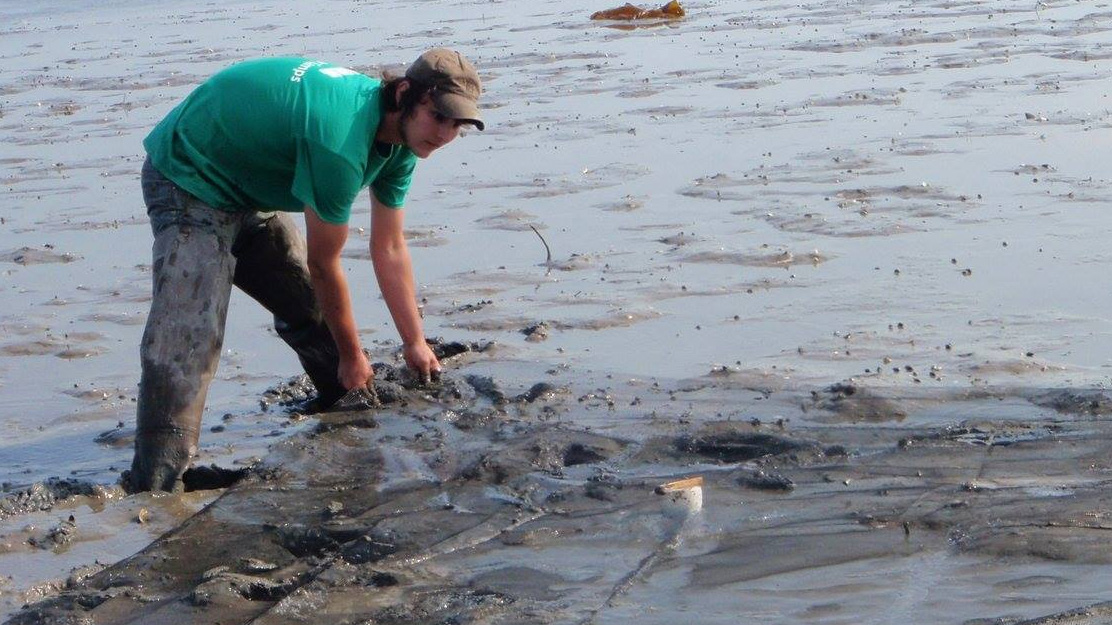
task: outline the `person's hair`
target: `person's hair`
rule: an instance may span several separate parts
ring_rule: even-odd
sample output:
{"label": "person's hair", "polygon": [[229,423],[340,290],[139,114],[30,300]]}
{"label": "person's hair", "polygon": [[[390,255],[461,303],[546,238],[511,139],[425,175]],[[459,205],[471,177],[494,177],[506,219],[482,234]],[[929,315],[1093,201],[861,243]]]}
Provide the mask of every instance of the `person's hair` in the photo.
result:
{"label": "person's hair", "polygon": [[[383,77],[382,92],[382,104],[385,112],[394,112],[401,111],[403,118],[411,117],[414,113],[417,106],[425,95],[432,91],[433,86],[410,79],[403,76],[396,76],[386,73]],[[396,95],[398,87],[402,81],[408,81],[411,86],[403,93],[399,102]]]}

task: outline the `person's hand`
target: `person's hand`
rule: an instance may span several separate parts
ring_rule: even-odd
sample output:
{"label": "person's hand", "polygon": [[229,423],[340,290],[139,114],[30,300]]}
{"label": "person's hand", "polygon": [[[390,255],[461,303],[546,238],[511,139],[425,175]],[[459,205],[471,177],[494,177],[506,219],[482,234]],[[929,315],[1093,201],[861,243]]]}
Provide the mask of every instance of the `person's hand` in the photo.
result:
{"label": "person's hand", "polygon": [[426,384],[439,379],[441,369],[439,361],[427,343],[423,340],[418,343],[406,344],[403,350],[405,361],[412,371],[417,374],[422,382]]}
{"label": "person's hand", "polygon": [[338,371],[339,380],[346,390],[368,387],[373,382],[374,372],[366,355],[360,350],[354,358],[341,358]]}

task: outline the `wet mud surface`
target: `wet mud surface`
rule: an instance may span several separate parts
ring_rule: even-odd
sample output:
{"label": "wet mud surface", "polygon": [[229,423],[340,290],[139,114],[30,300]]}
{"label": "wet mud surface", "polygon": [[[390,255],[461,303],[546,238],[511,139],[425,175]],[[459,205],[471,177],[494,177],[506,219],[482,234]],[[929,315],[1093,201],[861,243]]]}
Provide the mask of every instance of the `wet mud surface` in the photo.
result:
{"label": "wet mud surface", "polygon": [[[556,7],[510,2],[232,2],[216,5],[29,0],[0,8],[0,177],[0,584],[0,622],[314,622],[434,622],[1108,623],[1108,433],[1112,292],[1107,287],[1112,109],[1109,103],[1111,8],[1091,1],[684,3],[685,17],[621,23],[589,17],[620,3],[577,0]],[[172,497],[126,496],[116,484],[132,453],[138,343],[149,299],[150,235],[138,188],[142,136],[200,80],[234,61],[259,55],[304,54],[375,74],[438,44],[463,48],[482,72],[488,131],[470,132],[421,165],[406,210],[427,334],[486,348],[456,354],[439,386],[419,388],[398,369],[397,344],[368,263],[369,207],[360,198],[345,254],[364,340],[380,364],[379,405],[314,416],[297,365],[254,302],[236,294],[189,492]],[[705,477],[703,512],[685,518],[652,490],[662,482],[693,475]]]}
{"label": "wet mud surface", "polygon": [[[813,404],[805,420],[688,411],[709,390],[724,407],[758,389],[724,381],[721,371],[671,387],[621,384],[585,391],[575,376],[538,372],[547,378],[531,385],[466,372],[483,364],[487,350],[474,350],[437,384],[423,385],[385,364],[377,364],[381,406],[311,415],[305,433],[278,442],[258,465],[238,471],[219,498],[133,556],[96,571],[78,571],[45,599],[14,613],[9,623],[209,623],[218,622],[545,623],[670,622],[697,608],[700,622],[729,622],[775,614],[773,622],[839,622],[848,612],[922,623],[906,593],[947,596],[929,622],[991,623],[1101,622],[1107,608],[1073,605],[1078,597],[1100,592],[1092,571],[1112,564],[1112,496],[1108,490],[1112,428],[1093,414],[1109,397],[1059,390],[1021,399],[1032,405],[1053,404],[1045,419],[1024,422],[972,421],[944,428],[878,428],[872,398],[847,406],[858,394],[848,383],[824,391],[837,402],[788,389],[768,393],[771,400]],[[2,500],[7,515],[52,508],[66,497],[90,495],[80,484],[51,483]],[[702,509],[677,508],[654,492],[661,483],[697,475],[704,477]],[[38,549],[61,549],[83,530],[71,517],[28,541]],[[635,403],[640,423],[614,415]],[[866,428],[835,425],[850,420]],[[208,477],[230,474],[210,468]]]}

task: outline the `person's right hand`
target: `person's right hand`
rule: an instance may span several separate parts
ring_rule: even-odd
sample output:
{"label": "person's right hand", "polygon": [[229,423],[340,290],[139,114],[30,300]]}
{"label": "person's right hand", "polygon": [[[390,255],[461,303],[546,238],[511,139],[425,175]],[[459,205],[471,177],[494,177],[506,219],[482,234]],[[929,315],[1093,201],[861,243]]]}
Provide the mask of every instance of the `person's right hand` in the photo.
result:
{"label": "person's right hand", "polygon": [[354,358],[341,358],[338,371],[339,380],[347,391],[360,388],[367,388],[372,383],[374,376],[374,371],[366,355],[360,350]]}
{"label": "person's right hand", "polygon": [[420,380],[424,384],[439,380],[441,366],[436,356],[424,339],[416,343],[404,345],[403,352],[405,360],[410,369],[419,376]]}

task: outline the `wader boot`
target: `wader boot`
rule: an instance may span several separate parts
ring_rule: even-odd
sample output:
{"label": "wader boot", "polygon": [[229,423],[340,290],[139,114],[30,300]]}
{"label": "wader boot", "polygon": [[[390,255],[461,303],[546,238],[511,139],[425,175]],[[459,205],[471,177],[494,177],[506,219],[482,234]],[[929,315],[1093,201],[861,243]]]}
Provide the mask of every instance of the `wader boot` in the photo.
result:
{"label": "wader boot", "polygon": [[197,450],[204,401],[219,360],[235,262],[230,249],[243,216],[210,208],[166,180],[147,162],[143,169],[143,189],[154,236],[152,272],[153,298],[140,349],[142,369],[138,400],[135,455],[126,487],[133,492],[150,490],[179,491],[181,477]]}
{"label": "wader boot", "polygon": [[180,478],[197,452],[204,401],[220,357],[231,287],[234,283],[274,315],[276,332],[293,348],[319,392],[318,403],[327,407],[346,392],[338,380],[339,351],[315,300],[308,271],[305,242],[288,213],[231,212],[212,208],[173,184],[147,162],[143,170],[143,190],[155,238],[152,269],[153,297],[141,348],[142,373],[137,413],[136,451],[127,485],[131,492],[180,489]]}
{"label": "wader boot", "polygon": [[277,333],[296,353],[303,368],[318,391],[317,406],[323,408],[330,406],[347,392],[338,379],[339,356],[338,349],[315,299],[307,266],[305,242],[290,215],[285,213],[265,214],[245,225],[233,248],[237,261],[234,284],[260,303],[274,315],[274,327]]}

